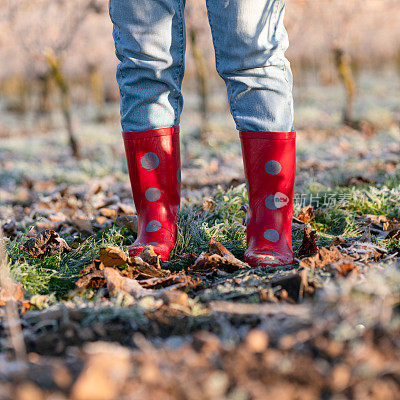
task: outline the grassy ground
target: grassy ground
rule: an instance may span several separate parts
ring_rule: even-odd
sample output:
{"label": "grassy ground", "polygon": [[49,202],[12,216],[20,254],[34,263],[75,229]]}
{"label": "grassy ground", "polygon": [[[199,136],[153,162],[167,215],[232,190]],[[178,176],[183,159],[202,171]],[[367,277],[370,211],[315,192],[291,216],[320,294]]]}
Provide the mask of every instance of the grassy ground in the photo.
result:
{"label": "grassy ground", "polygon": [[[0,218],[5,228],[10,220],[16,225],[7,232],[6,242],[12,277],[24,287],[29,310],[22,317],[25,343],[29,353],[29,375],[11,367],[10,358],[0,358],[0,398],[10,398],[18,381],[47,399],[52,392],[63,398],[88,399],[82,386],[97,394],[95,382],[101,375],[111,398],[130,398],[133,389],[137,399],[179,398],[186,399],[272,399],[279,395],[283,399],[397,399],[400,395],[398,357],[400,276],[399,267],[400,234],[390,234],[369,215],[382,216],[388,220],[400,219],[400,168],[398,162],[400,150],[396,84],[382,76],[373,88],[364,76],[361,90],[369,94],[361,97],[356,112],[367,116],[376,128],[373,132],[357,131],[339,125],[338,88],[297,87],[298,159],[295,196],[295,217],[306,205],[313,204],[315,216],[307,225],[317,233],[318,248],[326,247],[339,236],[350,245],[341,247],[342,254],[359,254],[350,274],[342,271],[343,260],[310,267],[298,262],[292,271],[247,270],[230,273],[221,270],[197,277],[203,283],[197,287],[185,287],[188,296],[178,301],[164,298],[148,297],[138,300],[126,295],[111,296],[106,289],[76,290],[75,284],[81,270],[97,258],[101,247],[116,246],[125,249],[135,238],[135,232],[114,222],[118,214],[128,214],[132,203],[117,122],[100,125],[81,117],[79,130],[84,158],[77,162],[69,157],[64,138],[56,132],[3,139],[0,145]],[[207,250],[209,239],[214,237],[241,260],[245,249],[244,206],[247,202],[238,140],[218,86],[212,99],[214,135],[206,146],[197,140],[195,100],[189,93],[182,126],[183,187],[181,208],[178,221],[179,236],[170,261],[162,267],[174,272],[190,269],[197,254]],[[55,229],[73,249],[70,253],[39,258],[27,255],[20,245],[44,228]],[[3,313],[0,336],[3,354],[11,354]],[[295,224],[293,232],[294,251],[298,251],[302,242],[304,225]],[[380,251],[379,255],[364,255],[361,243]],[[121,381],[111,377],[106,364],[121,372]],[[63,365],[65,382],[56,377],[57,366]],[[99,341],[118,342],[114,345],[98,345]],[[96,377],[88,376],[90,367]],[[392,93],[387,99],[381,93]],[[383,99],[378,105],[372,99]]]}

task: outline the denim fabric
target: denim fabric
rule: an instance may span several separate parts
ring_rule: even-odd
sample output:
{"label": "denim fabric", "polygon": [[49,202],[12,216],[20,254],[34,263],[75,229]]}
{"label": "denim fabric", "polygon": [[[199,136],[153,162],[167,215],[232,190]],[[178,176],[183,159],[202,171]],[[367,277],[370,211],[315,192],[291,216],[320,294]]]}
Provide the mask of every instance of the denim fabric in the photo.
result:
{"label": "denim fabric", "polygon": [[[262,131],[285,132],[293,130],[292,76],[289,63],[284,55],[288,45],[288,38],[283,23],[285,7],[284,0],[207,0],[207,9],[214,45],[217,70],[226,83],[230,109],[238,130],[245,131]],[[120,61],[117,70],[117,76],[121,97],[121,123],[123,131],[140,131],[179,125],[183,102],[181,87],[184,70],[184,59],[186,42],[184,16],[185,0],[110,0],[110,13],[117,56]]]}

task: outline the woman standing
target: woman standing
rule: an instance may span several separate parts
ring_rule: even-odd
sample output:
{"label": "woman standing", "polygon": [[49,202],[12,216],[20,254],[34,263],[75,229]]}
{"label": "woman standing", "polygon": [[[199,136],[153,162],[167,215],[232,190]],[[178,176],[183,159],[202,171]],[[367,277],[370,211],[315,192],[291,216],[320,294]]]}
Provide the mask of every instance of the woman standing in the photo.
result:
{"label": "woman standing", "polygon": [[[295,171],[295,133],[293,129],[292,75],[289,64],[284,54],[288,46],[288,38],[283,22],[285,7],[284,0],[207,0],[208,17],[212,32],[217,71],[226,84],[231,112],[240,135],[249,199],[246,261],[253,266],[280,266],[293,262],[291,231],[293,208],[293,191]],[[113,33],[118,60],[117,77],[121,98],[121,123],[133,196],[139,219],[138,238],[129,250],[131,255],[137,255],[146,244],[152,244],[163,260],[167,260],[176,240],[176,222],[180,199],[179,121],[183,103],[181,88],[184,71],[185,43],[184,0],[110,0],[110,15],[114,26]]]}

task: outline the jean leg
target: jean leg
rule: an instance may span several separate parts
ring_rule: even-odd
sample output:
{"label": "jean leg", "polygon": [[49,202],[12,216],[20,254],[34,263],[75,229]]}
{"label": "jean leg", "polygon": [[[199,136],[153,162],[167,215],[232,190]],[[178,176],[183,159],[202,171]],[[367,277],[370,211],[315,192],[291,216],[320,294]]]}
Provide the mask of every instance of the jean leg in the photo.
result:
{"label": "jean leg", "polygon": [[292,76],[289,63],[284,54],[288,46],[288,37],[283,23],[285,8],[284,0],[207,0],[207,7],[209,20],[212,32],[218,73],[224,80],[227,86],[230,109],[238,130],[245,131],[252,131],[287,132],[293,130],[293,115]]}
{"label": "jean leg", "polygon": [[183,104],[181,87],[184,71],[185,38],[184,15],[185,0],[109,0],[109,7],[110,16],[113,23],[113,34],[116,51],[116,55],[120,62],[117,68],[117,80],[119,87],[121,99],[121,125],[124,132],[140,131],[174,126],[179,125],[180,115]]}

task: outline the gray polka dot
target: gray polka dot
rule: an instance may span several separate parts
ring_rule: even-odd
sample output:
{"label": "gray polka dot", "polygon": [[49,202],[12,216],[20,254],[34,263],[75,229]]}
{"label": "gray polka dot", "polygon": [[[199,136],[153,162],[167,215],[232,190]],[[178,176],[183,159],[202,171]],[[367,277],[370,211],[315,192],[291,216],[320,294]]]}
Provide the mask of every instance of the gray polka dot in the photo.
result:
{"label": "gray polka dot", "polygon": [[272,210],[276,210],[277,208],[275,204],[275,195],[269,195],[265,200],[265,205],[268,209]]}
{"label": "gray polka dot", "polygon": [[280,173],[282,168],[280,163],[277,161],[273,160],[269,160],[265,165],[265,170],[268,174],[275,175],[279,174]]}
{"label": "gray polka dot", "polygon": [[146,190],[145,195],[146,199],[151,202],[154,202],[160,199],[161,195],[161,191],[157,188],[150,188]]}
{"label": "gray polka dot", "polygon": [[160,244],[157,242],[149,242],[148,245],[151,245],[156,246]]}
{"label": "gray polka dot", "polygon": [[178,168],[177,173],[177,180],[180,184],[181,180],[181,168]]}
{"label": "gray polka dot", "polygon": [[267,229],[264,233],[264,238],[269,241],[274,243],[278,241],[279,239],[279,234],[276,230],[272,229]]}
{"label": "gray polka dot", "polygon": [[249,225],[251,220],[251,216],[250,213],[247,213],[246,216],[246,226],[247,226]]}
{"label": "gray polka dot", "polygon": [[159,164],[159,160],[158,156],[154,153],[152,152],[148,152],[142,156],[140,161],[143,168],[147,169],[148,170],[153,170],[157,168]]}
{"label": "gray polka dot", "polygon": [[155,232],[161,229],[161,224],[160,222],[156,220],[153,220],[149,222],[146,227],[146,231],[150,233],[153,232]]}

